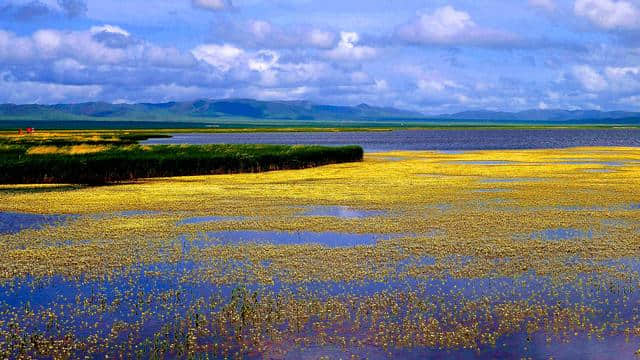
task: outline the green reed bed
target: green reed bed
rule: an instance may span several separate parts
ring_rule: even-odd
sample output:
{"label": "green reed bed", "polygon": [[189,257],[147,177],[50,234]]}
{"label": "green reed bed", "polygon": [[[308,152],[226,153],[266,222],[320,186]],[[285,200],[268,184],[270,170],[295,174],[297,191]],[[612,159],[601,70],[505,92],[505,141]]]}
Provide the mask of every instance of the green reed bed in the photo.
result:
{"label": "green reed bed", "polygon": [[169,145],[165,146],[117,145],[94,145],[56,146],[46,145],[34,146],[18,144],[10,145],[0,145],[0,183],[7,184],[32,183],[67,183],[98,184],[132,180],[141,178],[220,174],[306,168],[335,163],[359,161],[363,159],[363,149],[358,146],[330,147],[314,146],[254,145]]}

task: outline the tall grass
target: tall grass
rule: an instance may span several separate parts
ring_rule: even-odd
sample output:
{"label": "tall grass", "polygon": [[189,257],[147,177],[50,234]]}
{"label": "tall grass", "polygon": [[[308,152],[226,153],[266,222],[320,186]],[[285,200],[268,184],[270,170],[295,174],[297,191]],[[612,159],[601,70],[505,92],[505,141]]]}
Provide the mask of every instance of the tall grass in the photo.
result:
{"label": "tall grass", "polygon": [[0,135],[0,144],[34,146],[62,146],[83,145],[87,144],[96,145],[116,145],[135,144],[141,141],[151,138],[165,138],[170,136],[165,134],[149,133],[134,133],[119,131],[88,132],[78,131],[63,131],[55,132],[45,131],[27,135],[19,135],[14,133],[8,134],[7,133]]}
{"label": "tall grass", "polygon": [[40,151],[29,151],[32,147],[24,145],[6,145],[0,147],[0,183],[7,184],[30,183],[68,183],[99,184],[143,178],[267,171],[285,169],[298,169],[334,163],[361,161],[364,151],[358,146],[332,147],[310,146],[260,145],[190,145],[142,146],[138,145],[118,146],[114,145],[97,152],[85,151],[73,151],[73,147],[63,151],[51,148],[48,143],[46,149],[41,146]]}

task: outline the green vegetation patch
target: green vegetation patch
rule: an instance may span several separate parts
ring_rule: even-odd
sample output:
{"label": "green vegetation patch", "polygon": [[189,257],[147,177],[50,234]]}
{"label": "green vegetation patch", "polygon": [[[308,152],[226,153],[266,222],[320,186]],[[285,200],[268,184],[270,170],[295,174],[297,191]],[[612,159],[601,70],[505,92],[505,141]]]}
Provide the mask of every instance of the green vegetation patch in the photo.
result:
{"label": "green vegetation patch", "polygon": [[142,178],[253,172],[287,169],[297,169],[336,163],[358,161],[362,160],[364,150],[358,146],[333,147],[311,146],[258,145],[189,145],[173,146],[109,145],[35,146],[17,144],[11,145],[0,145],[0,183],[7,184],[38,183],[69,183],[98,184],[122,181],[127,181]]}

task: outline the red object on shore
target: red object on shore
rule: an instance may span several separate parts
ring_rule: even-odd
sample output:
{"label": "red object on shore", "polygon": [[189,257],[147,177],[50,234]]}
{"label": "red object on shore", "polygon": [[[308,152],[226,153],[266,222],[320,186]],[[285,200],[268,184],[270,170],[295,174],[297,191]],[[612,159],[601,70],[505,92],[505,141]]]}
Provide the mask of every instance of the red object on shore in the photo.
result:
{"label": "red object on shore", "polygon": [[34,129],[30,127],[26,129],[27,134],[29,134],[33,133]]}
{"label": "red object on shore", "polygon": [[18,133],[19,135],[23,135],[23,131],[20,127],[20,129],[18,129]]}

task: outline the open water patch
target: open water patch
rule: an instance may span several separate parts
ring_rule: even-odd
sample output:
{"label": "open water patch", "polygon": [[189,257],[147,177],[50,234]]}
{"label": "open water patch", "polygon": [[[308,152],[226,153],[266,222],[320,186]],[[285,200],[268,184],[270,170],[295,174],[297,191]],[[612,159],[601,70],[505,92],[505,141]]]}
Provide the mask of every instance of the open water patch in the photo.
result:
{"label": "open water patch", "polygon": [[481,189],[474,189],[473,192],[480,193],[496,193],[512,191],[512,189],[504,188],[485,188]]}
{"label": "open water patch", "polygon": [[501,165],[511,165],[516,164],[519,162],[500,160],[459,160],[461,161],[456,161],[448,162],[452,164],[471,165],[486,165],[490,166]]}
{"label": "open water patch", "polygon": [[391,161],[393,162],[398,161],[402,161],[410,159],[408,157],[396,156],[388,156],[381,158],[386,161]]}
{"label": "open water patch", "polygon": [[561,241],[566,240],[593,239],[594,234],[592,230],[588,230],[586,231],[578,229],[572,228],[550,228],[552,229],[547,229],[530,233],[528,236],[529,241],[530,240]]}
{"label": "open water patch", "polygon": [[609,169],[585,169],[584,172],[589,173],[611,173],[615,172],[615,170]]}
{"label": "open water patch", "polygon": [[68,215],[45,215],[24,213],[0,212],[0,234],[14,234],[26,229],[40,229],[46,226],[56,226],[64,224],[68,220],[74,216]]}
{"label": "open water patch", "polygon": [[553,163],[555,164],[576,165],[602,165],[607,166],[620,167],[625,165],[625,163],[616,161],[599,161],[595,160],[589,161],[590,160],[585,160],[569,161],[565,160],[563,161],[557,161]]}
{"label": "open water patch", "polygon": [[241,221],[246,219],[246,217],[240,216],[201,216],[199,217],[192,217],[188,218],[178,221],[177,225],[186,225],[203,223],[216,222],[237,221]]}
{"label": "open water patch", "polygon": [[529,182],[540,182],[548,180],[544,178],[533,178],[519,177],[515,177],[513,178],[494,178],[484,179],[480,180],[480,183],[508,183]]}
{"label": "open water patch", "polygon": [[446,154],[456,155],[457,154],[463,154],[468,152],[468,150],[440,150],[436,151],[439,153]]}
{"label": "open water patch", "polygon": [[301,215],[306,216],[331,217],[354,219],[366,218],[387,215],[387,212],[379,210],[371,210],[357,209],[345,206],[312,206],[307,208],[307,210]]}

